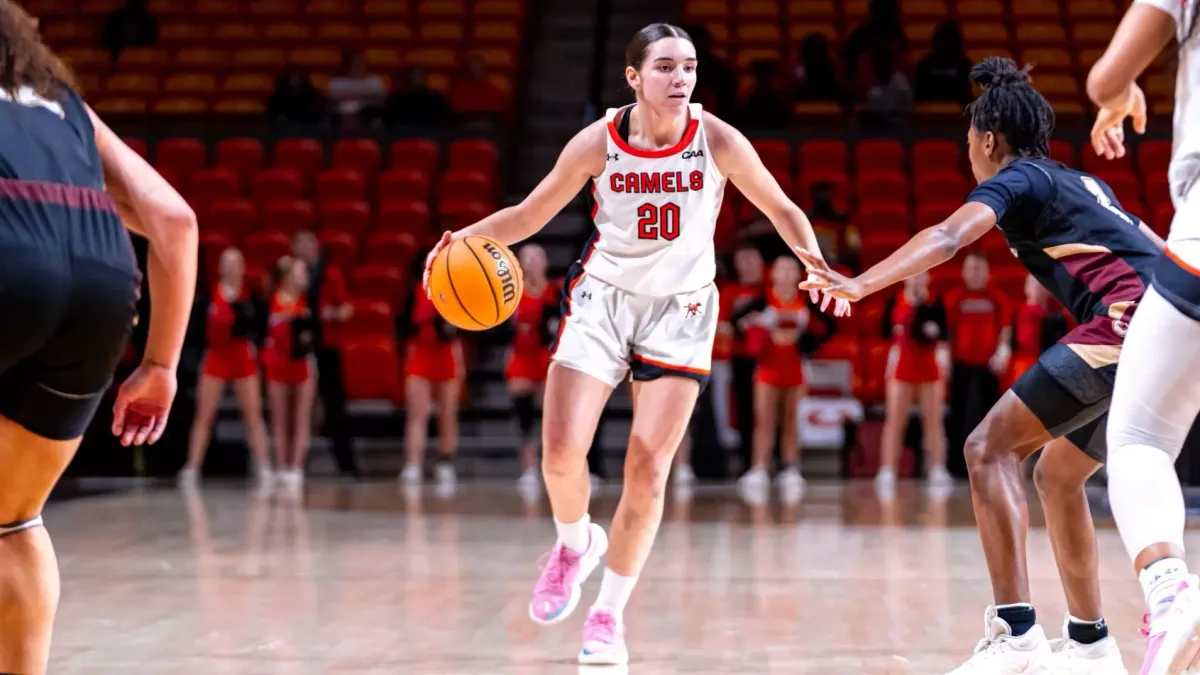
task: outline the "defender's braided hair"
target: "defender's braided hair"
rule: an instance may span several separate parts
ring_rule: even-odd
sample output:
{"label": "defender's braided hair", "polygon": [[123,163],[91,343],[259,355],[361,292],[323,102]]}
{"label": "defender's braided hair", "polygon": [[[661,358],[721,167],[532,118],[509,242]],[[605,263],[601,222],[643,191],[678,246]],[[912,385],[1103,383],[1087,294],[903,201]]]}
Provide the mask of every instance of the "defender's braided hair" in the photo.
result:
{"label": "defender's braided hair", "polygon": [[977,132],[991,132],[1004,136],[1013,154],[1019,157],[1049,157],[1049,139],[1053,131],[1055,119],[1053,110],[1044,97],[1031,86],[1028,66],[1020,69],[1010,58],[988,57],[971,69],[969,76],[971,83],[981,88],[984,92],[966,109]]}

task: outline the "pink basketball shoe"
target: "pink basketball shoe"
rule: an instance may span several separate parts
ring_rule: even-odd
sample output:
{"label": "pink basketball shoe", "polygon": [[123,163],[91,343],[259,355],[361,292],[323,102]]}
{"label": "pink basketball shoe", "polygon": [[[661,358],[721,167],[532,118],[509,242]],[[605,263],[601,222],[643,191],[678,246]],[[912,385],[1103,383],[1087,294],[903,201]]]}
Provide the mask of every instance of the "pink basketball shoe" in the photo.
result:
{"label": "pink basketball shoe", "polygon": [[1194,575],[1188,575],[1180,582],[1170,607],[1156,618],[1144,617],[1147,627],[1141,630],[1147,638],[1147,651],[1140,675],[1181,675],[1200,665],[1200,580]]}
{"label": "pink basketball shoe", "polygon": [[624,627],[610,611],[602,609],[592,609],[583,628],[583,646],[579,656],[579,663],[583,665],[627,665],[629,657],[624,638]]}
{"label": "pink basketball shoe", "polygon": [[529,608],[530,619],[541,625],[550,625],[566,619],[574,610],[580,599],[582,584],[594,570],[607,550],[607,537],[602,527],[591,523],[588,528],[590,538],[588,548],[582,552],[574,552],[558,541],[549,555],[535,588]]}

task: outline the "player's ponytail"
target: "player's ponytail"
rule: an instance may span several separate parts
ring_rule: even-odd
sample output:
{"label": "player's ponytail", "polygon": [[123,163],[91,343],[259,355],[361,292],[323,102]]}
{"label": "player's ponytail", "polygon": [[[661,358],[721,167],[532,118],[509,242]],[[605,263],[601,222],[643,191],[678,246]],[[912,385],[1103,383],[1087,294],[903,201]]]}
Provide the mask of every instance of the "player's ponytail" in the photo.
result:
{"label": "player's ponytail", "polygon": [[991,132],[1004,137],[1013,155],[1020,157],[1045,157],[1049,155],[1049,140],[1054,127],[1054,112],[1048,102],[1031,84],[1030,67],[1019,68],[1011,59],[1000,57],[989,57],[972,67],[969,76],[970,82],[981,90],[979,97],[966,109],[977,132]]}

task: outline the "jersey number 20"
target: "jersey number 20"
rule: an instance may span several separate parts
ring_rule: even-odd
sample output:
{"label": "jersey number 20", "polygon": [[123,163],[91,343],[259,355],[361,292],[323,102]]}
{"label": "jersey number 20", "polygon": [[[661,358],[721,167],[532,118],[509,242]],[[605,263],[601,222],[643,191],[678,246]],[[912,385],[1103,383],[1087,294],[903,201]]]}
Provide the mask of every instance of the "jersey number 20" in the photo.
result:
{"label": "jersey number 20", "polygon": [[674,240],[680,235],[680,207],[673,203],[667,203],[660,206],[652,204],[644,204],[638,207],[637,211],[638,219],[638,239],[649,240],[659,239],[668,240]]}

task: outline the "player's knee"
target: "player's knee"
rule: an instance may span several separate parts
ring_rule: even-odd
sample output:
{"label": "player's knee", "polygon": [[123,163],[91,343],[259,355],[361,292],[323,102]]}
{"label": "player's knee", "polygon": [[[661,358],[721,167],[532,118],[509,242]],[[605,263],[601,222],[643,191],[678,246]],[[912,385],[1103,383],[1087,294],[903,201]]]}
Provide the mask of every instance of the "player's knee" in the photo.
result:
{"label": "player's knee", "polygon": [[548,474],[563,475],[573,475],[586,465],[586,458],[589,444],[568,429],[544,425],[542,444],[543,468]]}
{"label": "player's knee", "polygon": [[668,477],[671,469],[672,453],[637,443],[631,440],[627,453],[625,475],[627,483],[625,487],[626,490],[649,501],[663,498]]}
{"label": "player's knee", "polygon": [[1186,433],[1181,434],[1167,434],[1155,433],[1135,424],[1123,423],[1115,423],[1111,417],[1106,430],[1109,463],[1111,464],[1114,456],[1130,453],[1135,454],[1151,449],[1163,452],[1174,462],[1180,453]]}
{"label": "player's knee", "polygon": [[1043,457],[1034,467],[1033,479],[1037,490],[1043,500],[1049,497],[1061,496],[1083,490],[1088,476],[1082,476],[1075,474],[1051,461]]}
{"label": "player's knee", "polygon": [[989,434],[984,430],[984,426],[980,425],[969,434],[964,444],[964,458],[969,471],[973,473],[982,469],[993,460],[995,450],[989,440]]}

